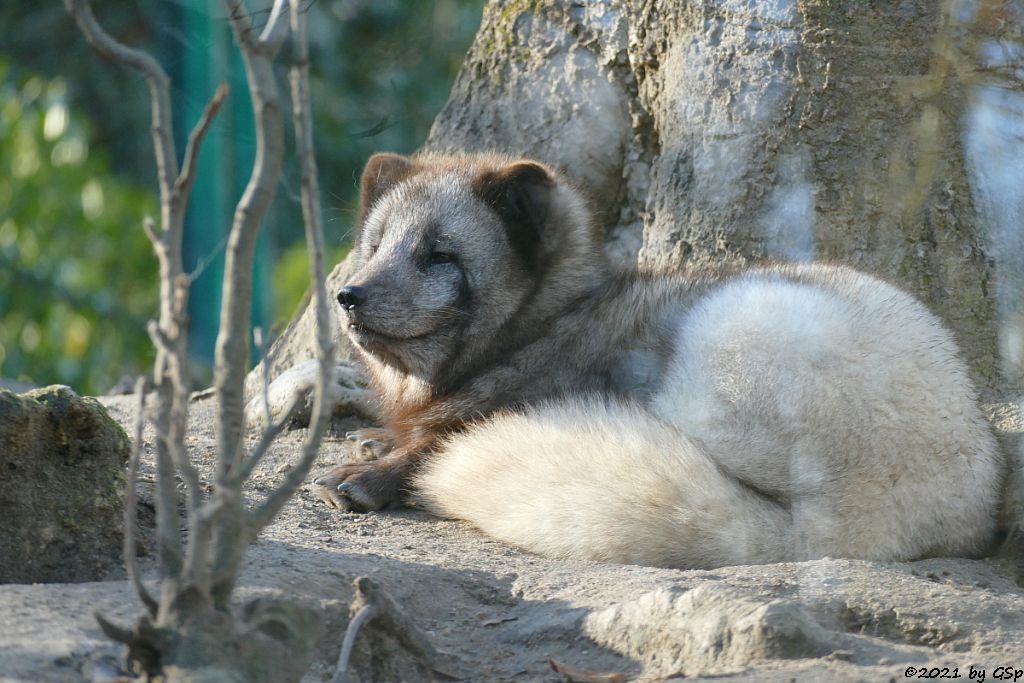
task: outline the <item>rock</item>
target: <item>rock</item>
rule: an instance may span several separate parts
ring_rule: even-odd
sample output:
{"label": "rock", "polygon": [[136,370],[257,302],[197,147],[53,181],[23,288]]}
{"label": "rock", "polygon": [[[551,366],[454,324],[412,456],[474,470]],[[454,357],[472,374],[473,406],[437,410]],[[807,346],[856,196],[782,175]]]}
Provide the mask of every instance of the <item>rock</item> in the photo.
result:
{"label": "rock", "polygon": [[755,663],[772,659],[817,658],[836,650],[833,633],[823,627],[800,605],[788,600],[765,598],[720,585],[706,584],[690,590],[660,589],[642,595],[635,601],[610,607],[589,615],[585,622],[587,632],[597,643],[628,656],[640,659],[645,665],[662,672],[681,672],[687,677],[741,670]]}
{"label": "rock", "polygon": [[121,560],[124,469],[130,447],[127,435],[95,399],[80,397],[66,386],[51,386],[19,395],[0,389],[0,516],[5,521],[0,529],[0,582],[12,583],[96,581]]}
{"label": "rock", "polygon": [[[918,671],[956,667],[965,682],[969,666],[986,669],[990,681],[994,667],[1019,661],[1024,648],[1024,594],[999,561],[942,558],[900,564],[827,559],[806,562],[687,571],[541,558],[499,543],[459,522],[435,519],[415,510],[394,510],[366,515],[333,513],[316,504],[312,490],[300,493],[250,547],[235,597],[238,608],[262,597],[292,599],[315,607],[323,619],[324,633],[315,648],[307,681],[331,679],[349,619],[353,578],[367,575],[379,582],[440,651],[457,657],[462,680],[555,681],[548,659],[599,672],[621,672],[634,680],[680,680],[672,664],[697,642],[683,639],[723,635],[684,667],[684,671],[719,671],[684,680],[721,681],[725,672],[743,668],[729,680],[818,682],[905,681],[908,666]],[[126,580],[75,584],[0,585],[0,678],[6,681],[79,683],[96,657],[119,655],[119,649],[103,636],[91,614],[95,609],[119,624],[131,624],[143,610]],[[409,652],[392,662],[398,643],[385,642],[370,622],[357,638],[348,680],[428,680]],[[189,452],[204,482],[216,478],[216,401],[202,400],[190,404]],[[272,459],[253,484],[270,485],[276,464],[297,461],[306,435],[297,429],[280,435]],[[130,431],[137,405],[131,396],[100,398],[112,416]],[[348,456],[351,444],[339,435],[325,440],[322,466],[335,465]],[[260,610],[259,629],[283,634],[271,612]],[[142,471],[152,472],[155,453],[143,451]],[[252,488],[245,493],[248,501],[261,500],[266,492]],[[142,576],[153,580],[152,563],[142,562]],[[146,425],[145,440],[155,440],[153,425]]]}

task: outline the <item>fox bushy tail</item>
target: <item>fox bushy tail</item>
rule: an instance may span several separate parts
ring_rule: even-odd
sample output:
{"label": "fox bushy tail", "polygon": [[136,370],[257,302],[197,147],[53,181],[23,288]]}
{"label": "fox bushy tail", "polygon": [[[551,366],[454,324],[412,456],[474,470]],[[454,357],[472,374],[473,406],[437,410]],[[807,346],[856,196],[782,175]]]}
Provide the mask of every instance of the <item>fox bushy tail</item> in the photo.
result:
{"label": "fox bushy tail", "polygon": [[526,412],[498,415],[451,438],[422,468],[415,481],[420,503],[441,516],[466,520],[498,539],[545,556],[658,566],[697,568],[785,561],[792,522],[788,511],[727,475],[689,439],[639,406],[600,398],[578,398],[536,407]]}

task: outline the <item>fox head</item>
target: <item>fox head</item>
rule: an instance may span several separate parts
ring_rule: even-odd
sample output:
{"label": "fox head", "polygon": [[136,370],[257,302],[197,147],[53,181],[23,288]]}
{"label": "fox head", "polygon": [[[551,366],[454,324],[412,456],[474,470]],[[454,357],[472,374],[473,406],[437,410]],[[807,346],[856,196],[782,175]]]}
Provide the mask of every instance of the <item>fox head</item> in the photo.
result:
{"label": "fox head", "polygon": [[443,383],[471,365],[480,363],[487,350],[538,333],[544,319],[587,289],[602,270],[604,255],[578,193],[551,168],[537,162],[487,155],[440,157],[407,157],[384,153],[372,156],[362,174],[360,223],[354,249],[358,271],[338,293],[349,336],[368,360],[434,384]]}

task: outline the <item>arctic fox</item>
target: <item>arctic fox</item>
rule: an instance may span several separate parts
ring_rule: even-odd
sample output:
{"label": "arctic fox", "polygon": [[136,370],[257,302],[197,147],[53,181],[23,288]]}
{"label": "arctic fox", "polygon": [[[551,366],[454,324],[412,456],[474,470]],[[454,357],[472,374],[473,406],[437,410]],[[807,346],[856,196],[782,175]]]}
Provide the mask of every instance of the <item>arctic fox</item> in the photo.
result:
{"label": "arctic fox", "polygon": [[559,174],[543,164],[493,155],[405,157],[381,153],[371,158],[362,177],[362,213],[355,251],[359,270],[337,297],[379,402],[385,428],[369,434],[389,452],[373,462],[342,465],[316,480],[332,503],[345,509],[372,511],[411,498],[439,515],[467,520],[498,539],[547,556],[688,568],[840,557],[898,561],[933,555],[978,555],[994,535],[1003,464],[955,341],[940,321],[913,297],[869,275],[835,265],[786,265],[697,277],[617,270],[608,263],[579,193]]}

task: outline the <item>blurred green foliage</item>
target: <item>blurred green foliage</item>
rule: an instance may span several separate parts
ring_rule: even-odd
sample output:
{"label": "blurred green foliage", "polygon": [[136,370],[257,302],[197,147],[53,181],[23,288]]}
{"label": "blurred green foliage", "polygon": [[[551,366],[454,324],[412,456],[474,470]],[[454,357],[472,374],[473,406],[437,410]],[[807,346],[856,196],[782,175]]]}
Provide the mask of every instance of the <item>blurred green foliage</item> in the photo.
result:
{"label": "blurred green foliage", "polygon": [[[274,310],[280,314],[279,322],[289,322],[308,300],[309,274],[309,259],[305,243],[298,242],[283,250],[277,259],[274,268]],[[328,246],[325,256],[325,263],[337,263],[345,257],[350,249],[350,243]]]}
{"label": "blurred green foliage", "polygon": [[[311,74],[318,157],[326,193],[334,205],[354,210],[355,191],[361,167],[372,153],[384,150],[410,154],[423,142],[437,113],[443,106],[480,21],[484,0],[336,0],[311,4]],[[338,221],[351,226],[347,215]]]}
{"label": "blurred green foliage", "polygon": [[[152,358],[143,325],[156,309],[156,265],[139,224],[144,213],[154,213],[155,171],[149,130],[148,92],[139,75],[102,59],[88,47],[59,3],[0,2],[0,26],[18,30],[0,30],[0,60],[5,60],[0,101],[3,111],[0,159],[0,375],[42,384],[59,380],[89,394],[105,391],[123,374],[143,370]],[[410,154],[421,144],[442,105],[479,24],[485,0],[313,0],[308,3],[315,134],[330,260],[342,258],[356,214],[356,186],[367,156],[380,149]],[[184,15],[195,12],[227,27],[219,0],[140,0],[131,2],[94,3],[100,21],[117,39],[152,52],[175,79],[183,50],[202,50],[209,60],[225,59],[199,36],[189,35]],[[297,177],[290,168],[265,229],[273,267],[269,281],[274,321],[279,325],[292,317],[307,287]],[[68,123],[63,135],[51,139],[44,133],[49,110],[59,98]],[[201,107],[211,93],[186,91],[177,80],[172,85],[172,97]],[[249,0],[256,25],[265,19],[272,0]],[[60,161],[71,145],[79,145],[83,156],[74,163]],[[282,94],[287,99],[286,64],[281,60]],[[220,298],[218,292],[193,291],[192,297]],[[195,122],[176,120],[179,136]],[[248,169],[222,169],[248,176]],[[230,97],[247,97],[237,87]]]}
{"label": "blurred green foliage", "polygon": [[140,370],[153,355],[144,325],[157,307],[157,268],[141,226],[142,215],[153,215],[158,206],[152,193],[112,176],[103,153],[89,146],[90,130],[86,122],[68,107],[65,79],[34,76],[16,82],[6,64],[0,61],[0,376],[44,383],[61,382],[88,393],[106,390],[127,370]]}

